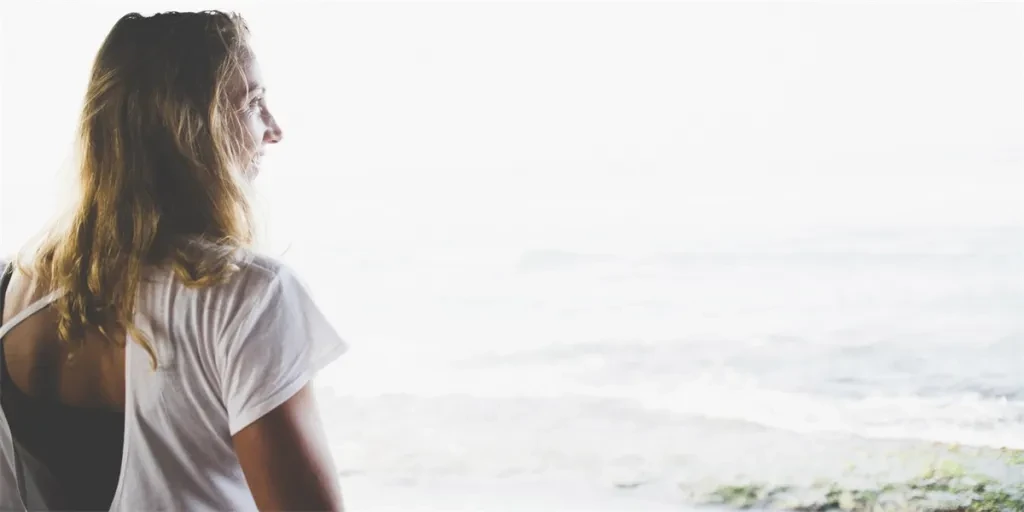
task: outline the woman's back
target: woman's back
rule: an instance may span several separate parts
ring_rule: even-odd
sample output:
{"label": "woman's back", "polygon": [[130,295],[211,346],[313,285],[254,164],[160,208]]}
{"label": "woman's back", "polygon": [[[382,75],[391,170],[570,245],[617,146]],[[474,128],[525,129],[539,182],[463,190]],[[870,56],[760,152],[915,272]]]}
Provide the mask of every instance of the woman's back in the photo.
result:
{"label": "woman's back", "polygon": [[[56,315],[47,307],[20,321],[17,328],[6,334],[0,344],[0,402],[12,434],[37,474],[34,480],[48,482],[50,488],[59,487],[60,493],[50,491],[50,508],[75,508],[93,510],[109,508],[116,488],[122,457],[124,414],[124,347],[104,342],[99,332],[89,332],[86,343],[76,355],[73,364],[68,360],[66,344],[60,342],[56,327]],[[11,323],[15,315],[44,300],[45,295],[28,287],[27,279],[18,279],[10,286],[12,275],[7,272],[0,283],[0,312],[4,313],[1,326]]]}
{"label": "woman's back", "polygon": [[313,373],[342,353],[345,347],[292,271],[271,259],[248,254],[239,260],[239,269],[226,283],[200,288],[187,288],[169,267],[148,269],[139,288],[134,322],[155,349],[158,367],[153,371],[146,350],[119,331],[113,337],[127,342],[115,345],[93,331],[68,362],[66,346],[57,339],[57,318],[49,304],[60,294],[50,294],[22,273],[15,274],[6,295],[0,332],[5,361],[1,382],[0,445],[10,467],[1,469],[14,477],[0,481],[0,509],[109,508],[116,510],[241,510],[257,508],[232,437],[294,396],[307,385]]}

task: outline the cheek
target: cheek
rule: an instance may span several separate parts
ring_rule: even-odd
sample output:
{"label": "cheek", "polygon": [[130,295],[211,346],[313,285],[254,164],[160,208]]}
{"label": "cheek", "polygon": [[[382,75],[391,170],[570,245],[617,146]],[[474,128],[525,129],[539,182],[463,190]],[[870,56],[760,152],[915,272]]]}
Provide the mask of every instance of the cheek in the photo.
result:
{"label": "cheek", "polygon": [[245,121],[244,125],[247,147],[251,149],[259,146],[262,141],[264,129],[262,121],[260,120],[258,116],[250,116]]}

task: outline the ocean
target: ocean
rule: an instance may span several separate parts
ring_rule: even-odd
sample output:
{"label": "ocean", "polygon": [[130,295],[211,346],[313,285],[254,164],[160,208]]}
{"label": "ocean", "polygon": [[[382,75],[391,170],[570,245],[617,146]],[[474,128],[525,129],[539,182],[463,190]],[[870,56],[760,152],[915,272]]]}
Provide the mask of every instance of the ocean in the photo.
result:
{"label": "ocean", "polygon": [[678,510],[720,486],[758,482],[792,486],[824,481],[885,482],[912,477],[950,456],[1009,484],[1024,472],[998,463],[1000,448],[1024,448],[1024,228],[819,233],[752,244],[653,252],[631,250],[595,252],[502,248],[419,248],[371,251],[335,246],[295,245],[284,257],[297,267],[352,350],[317,379],[326,421],[345,486],[496,488],[516,482],[508,496],[548,489],[563,500],[532,502],[521,509],[598,509],[595,501],[574,501],[557,490],[580,488],[628,499],[618,510]]}

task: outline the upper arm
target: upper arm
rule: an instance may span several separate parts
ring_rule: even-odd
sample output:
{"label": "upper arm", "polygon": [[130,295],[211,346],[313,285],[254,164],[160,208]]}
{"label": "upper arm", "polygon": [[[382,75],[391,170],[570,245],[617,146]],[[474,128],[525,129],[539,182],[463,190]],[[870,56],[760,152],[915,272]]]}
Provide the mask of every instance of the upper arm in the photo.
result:
{"label": "upper arm", "polygon": [[260,510],[325,510],[340,511],[342,507],[339,487],[311,386],[307,385],[279,406],[233,435],[233,444],[250,489]]}
{"label": "upper arm", "polygon": [[309,510],[314,509],[340,510],[336,479],[310,383],[314,373],[345,350],[345,345],[316,304],[302,282],[286,268],[282,267],[265,286],[247,293],[251,303],[236,313],[239,320],[233,329],[225,333],[216,353],[216,369],[228,426],[238,458],[257,503],[261,509]]}

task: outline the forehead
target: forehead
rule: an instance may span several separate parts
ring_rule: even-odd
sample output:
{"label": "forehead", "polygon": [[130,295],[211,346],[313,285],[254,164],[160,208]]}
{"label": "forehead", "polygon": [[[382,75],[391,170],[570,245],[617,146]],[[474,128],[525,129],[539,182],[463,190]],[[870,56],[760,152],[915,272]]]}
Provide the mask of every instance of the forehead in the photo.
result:
{"label": "forehead", "polygon": [[246,83],[257,83],[262,87],[262,74],[258,59],[254,56],[246,57],[243,67]]}
{"label": "forehead", "polygon": [[255,56],[249,56],[240,63],[240,67],[234,75],[231,81],[230,89],[233,96],[238,97],[242,97],[246,96],[253,91],[264,87],[262,74],[258,61]]}

